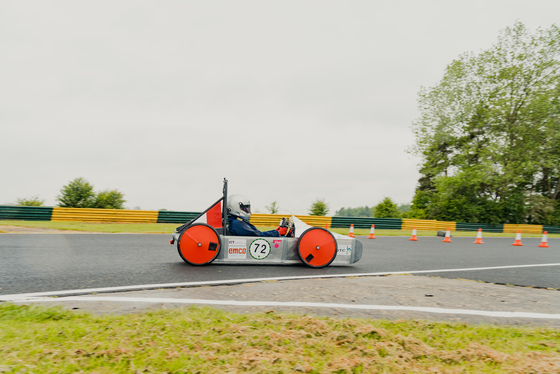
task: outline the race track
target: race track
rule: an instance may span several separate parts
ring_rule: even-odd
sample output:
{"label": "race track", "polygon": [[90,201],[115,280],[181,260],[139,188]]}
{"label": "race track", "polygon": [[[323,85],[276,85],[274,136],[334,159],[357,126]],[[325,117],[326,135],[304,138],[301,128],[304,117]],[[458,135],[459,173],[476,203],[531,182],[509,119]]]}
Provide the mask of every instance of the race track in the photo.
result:
{"label": "race track", "polygon": [[539,238],[523,238],[523,247],[512,246],[513,238],[484,238],[484,245],[473,245],[474,238],[453,237],[453,243],[442,243],[441,237],[420,237],[419,242],[410,242],[407,237],[380,237],[374,240],[359,237],[364,245],[363,258],[358,263],[349,266],[314,269],[303,266],[263,266],[211,265],[196,267],[184,263],[179,256],[175,246],[169,245],[170,235],[124,234],[0,234],[0,295],[83,289],[192,282],[207,282],[224,280],[313,276],[330,276],[346,274],[364,275],[369,274],[408,273],[446,278],[475,280],[492,283],[544,288],[560,289],[560,239],[549,239],[550,248],[538,248]]}

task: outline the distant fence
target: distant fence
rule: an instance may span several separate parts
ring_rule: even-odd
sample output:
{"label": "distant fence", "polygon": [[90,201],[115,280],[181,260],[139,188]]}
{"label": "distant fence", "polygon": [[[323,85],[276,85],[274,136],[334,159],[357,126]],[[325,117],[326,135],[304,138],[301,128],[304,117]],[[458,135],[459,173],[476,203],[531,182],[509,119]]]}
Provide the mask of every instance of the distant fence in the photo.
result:
{"label": "distant fence", "polygon": [[186,212],[164,211],[159,211],[157,222],[160,223],[185,223],[197,217],[201,213],[193,212]]}
{"label": "distant fence", "polygon": [[156,223],[158,220],[158,216],[159,212],[155,211],[130,210],[118,209],[95,209],[73,208],[66,208],[54,207],[52,214],[51,221],[68,221],[91,222],[101,222],[146,223]]}
{"label": "distant fence", "polygon": [[53,207],[31,207],[9,206],[0,206],[0,220],[25,220],[46,221],[50,221],[51,219]]}
{"label": "distant fence", "polygon": [[[180,224],[188,222],[198,216],[200,212],[158,211],[128,210],[122,209],[89,209],[77,208],[0,206],[0,220],[66,221],[96,222],[163,223],[176,223]],[[428,230],[433,231],[450,229],[452,231],[478,231],[479,228],[486,232],[515,233],[519,230],[523,233],[541,233],[545,231],[552,233],[560,233],[560,227],[544,225],[532,225],[500,224],[496,225],[481,223],[468,223],[428,220],[385,218],[344,217],[336,216],[332,217],[301,215],[295,216],[311,226],[330,228],[349,228],[351,224],[357,229],[369,229],[375,224],[375,229],[404,230]],[[249,222],[256,226],[277,226],[283,215],[253,213]]]}

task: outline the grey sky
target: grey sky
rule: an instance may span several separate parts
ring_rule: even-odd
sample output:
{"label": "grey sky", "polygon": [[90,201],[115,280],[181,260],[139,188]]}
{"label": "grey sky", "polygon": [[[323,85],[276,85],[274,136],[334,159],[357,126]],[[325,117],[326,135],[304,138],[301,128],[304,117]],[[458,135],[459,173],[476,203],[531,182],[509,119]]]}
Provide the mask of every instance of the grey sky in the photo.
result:
{"label": "grey sky", "polygon": [[231,193],[242,193],[251,199],[254,211],[266,212],[265,206],[276,200],[283,213],[306,214],[314,199],[322,198],[331,206],[330,215],[342,207],[373,206],[387,195],[399,203],[411,202],[418,177],[417,159],[404,152],[415,141],[409,127],[417,115],[417,93],[421,86],[435,85],[449,63],[461,53],[489,48],[501,30],[519,20],[532,29],[560,23],[560,0],[508,1],[305,1],[136,1],[0,1],[0,205],[37,195],[52,207],[61,187],[77,177],[84,177],[98,190],[117,189],[125,194],[128,208],[200,211],[221,196],[222,179],[227,176]]}

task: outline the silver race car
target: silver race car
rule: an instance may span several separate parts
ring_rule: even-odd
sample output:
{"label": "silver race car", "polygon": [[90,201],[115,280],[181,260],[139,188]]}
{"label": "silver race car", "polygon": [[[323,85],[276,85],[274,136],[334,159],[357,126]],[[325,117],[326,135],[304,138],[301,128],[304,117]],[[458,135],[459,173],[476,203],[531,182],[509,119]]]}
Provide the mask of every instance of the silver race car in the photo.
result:
{"label": "silver race car", "polygon": [[170,242],[177,245],[177,249],[181,258],[190,265],[204,265],[212,263],[273,265],[280,264],[298,264],[303,263],[310,267],[321,268],[330,265],[346,265],[355,263],[361,259],[362,253],[362,243],[358,240],[351,237],[333,233],[324,228],[310,226],[294,216],[284,220],[279,224],[287,226],[287,230],[290,234],[286,237],[253,237],[228,235],[227,226],[227,180],[224,178],[223,196],[208,209],[195,218],[176,229]]}

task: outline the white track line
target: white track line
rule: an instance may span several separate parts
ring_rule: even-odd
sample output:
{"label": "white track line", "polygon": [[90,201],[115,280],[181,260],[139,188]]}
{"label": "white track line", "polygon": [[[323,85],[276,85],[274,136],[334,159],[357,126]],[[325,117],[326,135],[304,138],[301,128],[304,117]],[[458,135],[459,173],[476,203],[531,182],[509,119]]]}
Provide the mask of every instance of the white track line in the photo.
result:
{"label": "white track line", "polygon": [[330,274],[302,276],[239,279],[195,282],[138,285],[126,286],[82,289],[42,292],[22,294],[0,295],[0,301],[16,301],[22,299],[37,297],[59,296],[82,295],[96,293],[109,293],[130,291],[156,289],[207,286],[241,284],[268,281],[277,281],[307,279],[335,278],[354,277],[377,276],[436,273],[449,272],[481,271],[490,270],[541,267],[560,266],[560,263],[551,263],[547,264],[516,265],[488,267],[445,269],[408,271],[367,273]]}
{"label": "white track line", "polygon": [[116,297],[106,296],[102,297],[94,296],[89,297],[81,296],[71,296],[60,299],[58,298],[30,298],[26,300],[19,300],[19,302],[58,302],[62,301],[67,302],[75,301],[98,302],[154,303],[169,304],[190,304],[217,305],[251,307],[296,307],[319,308],[339,308],[359,310],[402,311],[424,312],[424,313],[472,315],[491,317],[508,318],[518,318],[549,319],[560,320],[560,314],[554,314],[523,312],[493,311],[423,307],[393,306],[377,305],[326,303],[298,302],[262,301],[215,300],[193,299],[157,298],[121,297]]}

